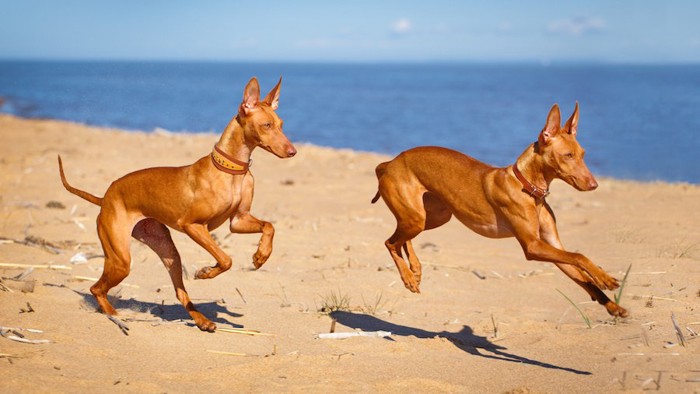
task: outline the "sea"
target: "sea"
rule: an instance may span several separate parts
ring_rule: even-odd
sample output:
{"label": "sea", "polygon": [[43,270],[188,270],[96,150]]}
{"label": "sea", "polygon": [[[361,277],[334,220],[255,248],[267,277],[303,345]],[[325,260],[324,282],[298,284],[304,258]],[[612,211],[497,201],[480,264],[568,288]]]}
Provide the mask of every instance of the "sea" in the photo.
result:
{"label": "sea", "polygon": [[264,95],[283,77],[278,113],[284,121],[284,131],[292,141],[339,148],[394,154],[419,145],[437,145],[452,148],[496,166],[508,166],[537,136],[553,103],[561,107],[563,122],[570,116],[577,101],[580,106],[578,140],[586,150],[586,161],[595,175],[631,180],[700,183],[700,65],[520,64],[456,63],[356,64],[100,61],[0,61],[0,112],[28,118],[54,118],[87,124],[142,131],[167,130],[173,132],[220,132],[236,112],[247,80],[256,75]]}

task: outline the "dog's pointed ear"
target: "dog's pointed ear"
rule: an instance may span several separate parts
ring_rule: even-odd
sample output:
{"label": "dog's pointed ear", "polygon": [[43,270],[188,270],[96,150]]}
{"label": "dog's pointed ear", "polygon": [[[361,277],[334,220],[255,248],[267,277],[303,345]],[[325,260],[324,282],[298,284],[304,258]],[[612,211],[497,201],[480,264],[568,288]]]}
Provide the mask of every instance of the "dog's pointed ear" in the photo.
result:
{"label": "dog's pointed ear", "polygon": [[578,102],[576,102],[574,111],[573,113],[566,123],[565,127],[564,128],[568,133],[575,136],[577,132],[577,127],[579,116],[579,107]]}
{"label": "dog's pointed ear", "polygon": [[540,133],[538,139],[539,142],[544,145],[548,145],[552,139],[559,133],[561,121],[561,117],[559,108],[557,104],[554,104],[549,113],[547,119],[546,123],[543,129]]}
{"label": "dog's pointed ear", "polygon": [[280,90],[282,80],[281,76],[277,84],[267,95],[263,101],[265,103],[269,105],[273,110],[277,109],[279,104]]}
{"label": "dog's pointed ear", "polygon": [[247,84],[244,90],[243,100],[241,104],[240,110],[245,114],[255,109],[259,106],[260,100],[260,90],[259,85],[257,80],[254,76]]}

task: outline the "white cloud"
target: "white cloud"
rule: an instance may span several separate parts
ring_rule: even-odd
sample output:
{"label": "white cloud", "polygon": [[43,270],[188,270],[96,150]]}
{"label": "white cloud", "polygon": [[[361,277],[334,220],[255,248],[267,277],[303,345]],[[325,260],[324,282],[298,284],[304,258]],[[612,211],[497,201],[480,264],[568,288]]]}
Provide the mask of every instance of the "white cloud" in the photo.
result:
{"label": "white cloud", "polygon": [[395,21],[392,25],[392,29],[391,29],[394,34],[401,35],[408,33],[412,28],[412,24],[410,20],[405,18],[403,18]]}
{"label": "white cloud", "polygon": [[602,18],[596,17],[571,17],[573,18],[562,19],[551,22],[548,26],[548,31],[552,33],[561,33],[576,36],[580,36],[592,32],[596,32],[604,30],[605,26],[605,22]]}

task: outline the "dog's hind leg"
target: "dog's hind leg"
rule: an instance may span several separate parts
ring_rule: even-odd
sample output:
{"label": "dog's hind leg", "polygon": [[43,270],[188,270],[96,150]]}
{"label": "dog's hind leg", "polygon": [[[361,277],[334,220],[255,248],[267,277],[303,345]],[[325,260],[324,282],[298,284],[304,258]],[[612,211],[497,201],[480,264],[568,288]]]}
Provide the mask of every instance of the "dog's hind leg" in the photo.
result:
{"label": "dog's hind leg", "polygon": [[[396,218],[397,226],[395,231],[390,238],[386,240],[385,245],[396,265],[402,280],[406,288],[415,293],[419,293],[419,280],[413,272],[418,272],[420,278],[420,264],[410,243],[412,239],[425,229],[426,214],[422,198],[423,191],[403,181],[395,182],[389,174],[385,174],[380,178],[379,187],[382,198]],[[403,258],[401,250],[403,248],[407,251],[411,269]]]}
{"label": "dog's hind leg", "polygon": [[155,252],[159,256],[170,276],[175,290],[176,296],[201,330],[212,332],[216,330],[216,325],[197,310],[191,301],[185,288],[182,276],[182,265],[180,256],[172,240],[169,229],[158,221],[150,219],[144,219],[137,223],[132,232],[132,236],[145,244]]}
{"label": "dog's hind leg", "polygon": [[103,271],[102,275],[98,280],[90,289],[91,293],[95,296],[98,304],[104,313],[111,315],[115,315],[117,313],[106,297],[110,289],[118,285],[123,279],[127,277],[130,271],[130,238],[128,232],[124,231],[129,225],[128,220],[125,216],[103,208],[102,212],[97,216],[97,231],[105,256]]}
{"label": "dog's hind leg", "polygon": [[407,240],[403,245],[403,249],[409,262],[409,267],[415,279],[417,286],[420,286],[421,281],[422,277],[422,266],[418,258],[412,245],[412,240]]}
{"label": "dog's hind leg", "polygon": [[[423,194],[423,206],[425,213],[424,230],[434,229],[441,226],[449,221],[452,216],[450,209],[436,196],[431,193],[427,192]],[[404,244],[403,248],[409,261],[409,266],[419,286],[422,278],[422,266],[417,256],[410,239]]]}
{"label": "dog's hind leg", "polygon": [[413,272],[410,270],[408,265],[403,258],[401,251],[402,247],[420,232],[419,228],[403,226],[400,223],[394,233],[385,243],[385,245],[389,251],[391,256],[394,261],[403,282],[406,288],[415,293],[420,293],[419,284]]}

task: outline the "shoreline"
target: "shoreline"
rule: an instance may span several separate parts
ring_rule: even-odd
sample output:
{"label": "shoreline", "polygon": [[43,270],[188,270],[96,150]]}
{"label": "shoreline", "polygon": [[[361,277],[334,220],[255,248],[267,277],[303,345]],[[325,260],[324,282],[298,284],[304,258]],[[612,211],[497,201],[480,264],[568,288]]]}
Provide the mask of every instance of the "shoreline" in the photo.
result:
{"label": "shoreline", "polygon": [[[156,127],[151,131],[136,129],[129,129],[114,127],[95,125],[68,120],[49,118],[29,118],[7,113],[0,112],[0,118],[4,117],[11,118],[18,120],[45,122],[58,122],[81,127],[93,129],[98,132],[107,131],[149,135],[150,134],[169,136],[211,136],[212,138],[220,136],[221,132],[209,131],[172,131],[160,127]],[[694,187],[700,187],[700,184],[684,181],[652,180],[640,180],[603,175],[593,174],[598,179],[645,184],[661,184]],[[395,157],[395,155],[379,152],[319,145],[311,142],[291,141],[296,145],[304,146],[341,152],[352,152],[358,154],[364,154],[382,156],[389,160]],[[2,97],[0,97],[0,108],[2,105]]]}
{"label": "shoreline", "polygon": [[[395,220],[384,203],[370,204],[377,189],[374,167],[389,156],[299,144],[296,157],[282,160],[260,149],[254,152],[255,195],[251,213],[275,225],[274,249],[269,261],[256,272],[251,263],[260,235],[229,235],[227,223],[212,232],[233,261],[233,269],[212,280],[193,280],[191,274],[214,259],[182,233],[171,232],[187,273],[186,287],[197,308],[221,328],[254,330],[271,336],[199,332],[177,299],[168,275],[158,257],[141,243],[131,242],[131,273],[109,296],[129,330],[127,335],[97,310],[89,288],[102,271],[102,251],[94,226],[99,209],[64,190],[59,178],[55,155],[61,154],[66,175],[71,185],[101,196],[114,179],[144,167],[186,165],[209,153],[219,134],[132,132],[52,120],[30,120],[0,114],[0,262],[14,265],[0,267],[0,298],[0,326],[39,330],[43,332],[18,331],[28,339],[50,342],[30,345],[0,336],[0,378],[9,392],[87,392],[117,390],[128,392],[236,391],[253,392],[326,392],[334,388],[349,392],[599,392],[610,390],[644,390],[657,384],[665,392],[692,392],[700,389],[697,308],[700,302],[700,187],[690,184],[651,183],[601,178],[596,192],[580,193],[562,182],[554,182],[548,200],[556,215],[561,239],[568,250],[580,252],[620,280],[631,265],[620,304],[631,311],[630,318],[616,321],[552,264],[526,260],[515,239],[490,240],[474,234],[456,220],[419,235],[413,243],[424,267],[421,295],[406,291],[383,242],[394,230]],[[389,338],[358,337],[340,340],[318,338],[332,329],[342,334],[359,330],[392,332]],[[685,333],[685,346],[681,344],[674,323]],[[590,318],[590,329],[576,309]],[[339,309],[332,318],[326,310]]]}

